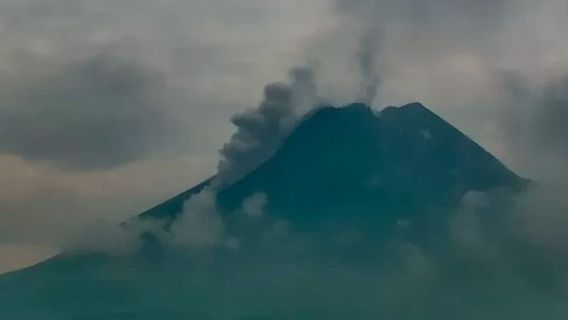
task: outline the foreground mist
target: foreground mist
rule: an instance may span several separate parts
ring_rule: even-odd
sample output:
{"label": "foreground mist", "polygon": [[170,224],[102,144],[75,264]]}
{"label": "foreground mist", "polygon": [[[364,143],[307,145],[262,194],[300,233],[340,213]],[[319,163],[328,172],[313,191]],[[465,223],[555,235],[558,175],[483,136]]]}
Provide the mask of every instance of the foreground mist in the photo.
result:
{"label": "foreground mist", "polygon": [[527,235],[515,226],[520,213],[516,207],[521,199],[500,195],[487,196],[472,194],[452,216],[448,242],[426,247],[409,240],[407,222],[400,222],[398,228],[387,241],[376,242],[369,238],[358,238],[357,230],[339,230],[337,237],[304,236],[287,232],[280,224],[262,232],[261,241],[252,248],[228,243],[215,248],[196,250],[181,246],[166,248],[148,248],[135,255],[112,256],[97,254],[59,257],[34,268],[0,278],[1,319],[358,319],[563,319],[567,314],[566,255],[562,256],[551,246],[534,244]]}

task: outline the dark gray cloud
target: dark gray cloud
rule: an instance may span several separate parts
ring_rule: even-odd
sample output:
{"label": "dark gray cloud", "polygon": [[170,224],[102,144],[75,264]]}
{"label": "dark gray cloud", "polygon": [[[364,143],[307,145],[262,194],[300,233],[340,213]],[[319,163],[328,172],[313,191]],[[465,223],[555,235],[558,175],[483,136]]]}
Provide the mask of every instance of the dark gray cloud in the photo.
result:
{"label": "dark gray cloud", "polygon": [[[160,4],[150,1],[128,1],[8,0],[0,4],[0,33],[4,42],[0,52],[0,79],[3,85],[0,107],[1,124],[0,153],[18,155],[27,160],[39,161],[62,167],[84,170],[105,169],[142,159],[147,155],[163,155],[163,145],[173,147],[169,151],[181,153],[191,150],[195,156],[209,156],[214,164],[217,148],[230,132],[227,120],[234,112],[255,101],[250,99],[265,82],[266,72],[280,72],[282,67],[275,62],[278,46],[266,45],[264,51],[255,48],[267,42],[264,30],[279,27],[278,13],[258,0],[247,0],[236,3],[228,1],[187,1],[168,0]],[[187,138],[197,133],[200,137],[190,145]],[[241,81],[244,73],[249,74],[247,81]],[[183,124],[176,129],[174,121]],[[259,29],[258,23],[267,27]]]}
{"label": "dark gray cloud", "polygon": [[84,59],[61,64],[44,61],[31,54],[20,58],[21,64],[15,69],[13,74],[3,75],[0,91],[0,152],[13,154],[32,161],[43,161],[60,167],[84,170],[105,169],[136,160],[164,143],[168,132],[172,131],[173,123],[166,111],[162,79],[160,75],[151,71],[148,67],[108,50],[103,50]]}
{"label": "dark gray cloud", "polygon": [[568,154],[568,79],[568,75],[557,81],[548,84],[543,91],[541,101],[535,108],[535,117],[536,135],[541,145],[548,148],[560,149]]}
{"label": "dark gray cloud", "polygon": [[530,171],[534,177],[557,183],[565,184],[568,178],[565,173],[564,164],[568,159],[568,128],[566,124],[568,117],[568,76],[551,76],[540,82],[532,78],[517,72],[506,72],[500,77],[504,98],[504,105],[501,116],[503,131],[509,152],[525,170]]}
{"label": "dark gray cloud", "polygon": [[568,153],[568,129],[565,124],[568,117],[568,74],[557,77],[552,76],[539,83],[535,83],[531,78],[517,72],[509,72],[499,74],[500,85],[505,97],[505,121],[507,133],[512,137],[518,137],[516,143],[521,145],[534,147],[543,150],[555,150],[561,153]]}

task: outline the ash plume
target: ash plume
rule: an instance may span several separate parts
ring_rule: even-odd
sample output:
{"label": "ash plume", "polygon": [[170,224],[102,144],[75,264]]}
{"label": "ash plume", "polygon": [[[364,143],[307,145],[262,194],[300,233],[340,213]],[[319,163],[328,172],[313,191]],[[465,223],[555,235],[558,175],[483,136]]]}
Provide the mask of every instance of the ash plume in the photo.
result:
{"label": "ash plume", "polygon": [[361,80],[359,91],[359,100],[367,104],[371,104],[377,96],[382,80],[379,73],[379,60],[378,55],[380,54],[381,44],[379,27],[375,24],[364,34],[361,40],[358,56],[358,61]]}
{"label": "ash plume", "polygon": [[314,72],[309,68],[292,68],[289,74],[290,78],[287,83],[280,82],[270,84],[265,87],[263,100],[256,109],[250,109],[233,117],[231,121],[237,128],[236,132],[220,151],[221,159],[218,164],[218,173],[215,181],[219,186],[226,185],[237,180],[266,160],[271,156],[294,126],[301,115],[302,111],[313,107],[317,100],[316,85],[314,79]]}

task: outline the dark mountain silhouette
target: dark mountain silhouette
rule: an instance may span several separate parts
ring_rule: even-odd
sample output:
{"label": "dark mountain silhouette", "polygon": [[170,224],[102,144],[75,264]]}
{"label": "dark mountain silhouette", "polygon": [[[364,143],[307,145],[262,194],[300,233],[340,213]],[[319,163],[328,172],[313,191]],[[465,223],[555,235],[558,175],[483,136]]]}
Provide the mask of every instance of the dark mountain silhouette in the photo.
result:
{"label": "dark mountain silhouette", "polygon": [[[343,227],[347,224],[370,229],[385,228],[401,219],[417,221],[416,228],[429,228],[433,224],[431,214],[440,214],[458,206],[464,194],[470,191],[486,191],[497,188],[509,188],[518,190],[528,183],[505,167],[502,163],[465,135],[419,103],[414,103],[399,107],[389,107],[378,113],[365,104],[352,104],[341,108],[322,107],[308,115],[296,128],[272,157],[241,180],[220,190],[217,201],[227,216],[238,210],[246,198],[258,193],[266,194],[268,201],[267,211],[270,215],[287,220],[297,229],[312,232],[316,229],[327,228],[333,232],[335,226]],[[208,180],[142,214],[141,218],[175,219],[182,210],[183,203],[208,185]],[[415,231],[422,234],[428,229]]]}

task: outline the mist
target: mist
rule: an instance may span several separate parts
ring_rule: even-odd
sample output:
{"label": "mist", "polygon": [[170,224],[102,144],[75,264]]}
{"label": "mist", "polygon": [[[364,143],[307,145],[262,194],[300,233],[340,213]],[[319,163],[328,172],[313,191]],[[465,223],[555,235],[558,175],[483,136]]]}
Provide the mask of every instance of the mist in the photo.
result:
{"label": "mist", "polygon": [[[183,217],[163,236],[165,240],[159,256],[137,253],[111,248],[112,260],[95,256],[84,256],[94,274],[86,273],[72,267],[66,272],[76,281],[101,281],[101,290],[113,291],[124,286],[138,293],[125,304],[106,302],[91,313],[100,317],[124,316],[138,319],[200,317],[219,319],[291,319],[321,317],[340,319],[347,317],[390,319],[435,319],[448,316],[463,319],[502,319],[507,316],[522,319],[562,319],[568,315],[568,310],[563,302],[568,297],[566,237],[564,232],[567,220],[565,214],[568,205],[559,194],[540,186],[521,194],[506,190],[498,190],[488,193],[470,193],[465,196],[460,207],[450,215],[450,233],[444,244],[433,247],[414,242],[407,237],[409,223],[398,224],[398,230],[385,242],[373,242],[355,237],[347,242],[340,235],[358,233],[353,229],[338,230],[335,239],[313,234],[302,234],[286,228],[286,221],[276,221],[267,216],[251,215],[249,209],[260,205],[250,203],[271,201],[258,195],[246,200],[238,215],[239,223],[247,228],[228,229],[229,222],[218,213],[211,194],[205,191],[186,204]],[[85,312],[84,306],[93,304],[78,296],[74,307],[68,307],[66,313],[50,308],[55,305],[36,306],[27,312],[31,319],[40,314],[44,319],[55,319]],[[251,234],[256,234],[256,242],[249,242]],[[2,311],[17,310],[18,304]],[[2,295],[5,302],[10,300],[5,291]]]}

